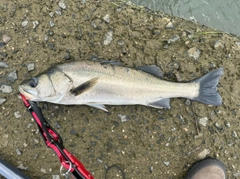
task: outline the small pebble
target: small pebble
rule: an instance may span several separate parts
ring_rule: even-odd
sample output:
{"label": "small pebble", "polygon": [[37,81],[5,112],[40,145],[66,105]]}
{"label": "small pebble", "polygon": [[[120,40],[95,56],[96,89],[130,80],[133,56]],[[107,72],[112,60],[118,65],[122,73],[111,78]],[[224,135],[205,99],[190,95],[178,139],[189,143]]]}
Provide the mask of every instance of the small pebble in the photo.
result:
{"label": "small pebble", "polygon": [[104,21],[108,23],[110,22],[110,19],[109,14],[106,14],[103,18]]}
{"label": "small pebble", "polygon": [[16,152],[18,156],[19,154],[19,156],[23,154],[21,152],[17,147]]}
{"label": "small pebble", "polygon": [[62,15],[62,13],[61,9],[59,9],[54,12],[60,16]]}
{"label": "small pebble", "polygon": [[152,174],[153,170],[153,166],[150,166],[150,171]]}
{"label": "small pebble", "polygon": [[12,72],[11,72],[7,75],[6,79],[8,82],[12,82],[12,83],[17,80],[17,75],[16,70]]}
{"label": "small pebble", "polygon": [[98,163],[103,163],[103,160],[102,160],[98,158],[97,159]]}
{"label": "small pebble", "polygon": [[17,112],[14,112],[15,117],[17,118],[21,118],[22,117],[19,111],[15,111]]}
{"label": "small pebble", "polygon": [[28,23],[28,21],[26,20],[24,21],[23,21],[21,25],[23,26],[21,27],[26,27]]}
{"label": "small pebble", "polygon": [[173,23],[171,22],[169,22],[166,26],[167,29],[173,29],[174,27]]}
{"label": "small pebble", "polygon": [[121,39],[117,41],[117,45],[120,46],[122,46],[126,43]]}
{"label": "small pebble", "polygon": [[238,136],[235,130],[234,132],[233,130],[232,135],[233,137],[237,138]]}
{"label": "small pebble", "polygon": [[49,15],[51,17],[55,16],[54,15],[54,12],[50,12]]}
{"label": "small pebble", "polygon": [[64,0],[61,0],[58,4],[60,8],[65,9],[66,9],[66,6]]}
{"label": "small pebble", "polygon": [[173,43],[171,42],[175,42],[181,38],[177,35],[176,35],[174,36],[170,39],[168,40],[168,44]]}
{"label": "small pebble", "polygon": [[29,167],[24,167],[22,163],[17,167],[17,168],[21,170],[27,170],[28,168]]}
{"label": "small pebble", "polygon": [[224,48],[224,44],[221,40],[217,40],[214,45],[214,49],[217,49],[215,50],[220,49]]}
{"label": "small pebble", "polygon": [[113,32],[111,29],[106,35],[105,33],[105,37],[103,43],[105,45],[109,45],[113,39]]}
{"label": "small pebble", "polygon": [[75,129],[71,129],[70,134],[71,135],[77,135],[78,134]]}
{"label": "small pebble", "polygon": [[204,159],[209,153],[210,155],[210,150],[208,149],[204,149],[203,151],[198,154],[198,158],[200,159]]}
{"label": "small pebble", "polygon": [[3,93],[11,93],[12,91],[12,87],[8,85],[3,85],[0,87],[0,91]]}
{"label": "small pebble", "polygon": [[60,175],[52,175],[52,179],[60,179]]}
{"label": "small pebble", "polygon": [[4,34],[2,38],[3,41],[6,45],[10,40],[11,42],[11,38],[8,36]]}
{"label": "small pebble", "polygon": [[208,118],[207,117],[203,117],[203,118],[198,119],[198,123],[203,126],[206,127],[207,126]]}
{"label": "small pebble", "polygon": [[8,68],[9,66],[4,62],[0,62],[0,68]]}
{"label": "small pebble", "polygon": [[35,138],[34,137],[34,142],[37,144],[39,144],[39,139]]}
{"label": "small pebble", "polygon": [[5,44],[4,42],[0,42],[0,48],[6,45]]}
{"label": "small pebble", "polygon": [[0,105],[1,105],[7,100],[5,98],[1,98],[0,96]]}
{"label": "small pebble", "polygon": [[215,126],[215,127],[220,128],[222,128],[220,126],[216,121]]}
{"label": "small pebble", "polygon": [[35,29],[39,24],[39,22],[37,21],[33,21],[33,29]]}
{"label": "small pebble", "polygon": [[230,122],[226,121],[224,123],[226,127],[230,128]]}
{"label": "small pebble", "polygon": [[42,168],[39,170],[43,173],[47,173],[47,170],[43,168]]}
{"label": "small pebble", "polygon": [[169,166],[170,162],[168,161],[164,162],[163,163],[167,166]]}
{"label": "small pebble", "polygon": [[188,56],[191,57],[192,57],[196,60],[198,60],[198,59],[200,56],[200,50],[195,47],[191,48],[188,50]]}
{"label": "small pebble", "polygon": [[33,63],[28,63],[27,66],[27,70],[29,71],[33,71],[35,68],[35,64]]}
{"label": "small pebble", "polygon": [[191,104],[191,102],[188,98],[185,102],[185,105],[190,106]]}
{"label": "small pebble", "polygon": [[50,27],[54,27],[55,25],[53,20],[49,21],[49,23]]}
{"label": "small pebble", "polygon": [[118,114],[118,116],[121,122],[125,122],[131,119],[128,117],[128,116],[120,114]]}

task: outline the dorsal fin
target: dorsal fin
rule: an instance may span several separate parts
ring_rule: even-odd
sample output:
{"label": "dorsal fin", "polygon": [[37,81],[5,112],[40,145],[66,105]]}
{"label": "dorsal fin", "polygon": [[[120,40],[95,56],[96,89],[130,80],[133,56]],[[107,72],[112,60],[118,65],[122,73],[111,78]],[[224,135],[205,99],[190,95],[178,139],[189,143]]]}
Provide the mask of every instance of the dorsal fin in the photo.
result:
{"label": "dorsal fin", "polygon": [[155,65],[151,65],[147,66],[141,66],[136,68],[147,73],[149,73],[159,78],[163,78],[163,74],[161,69]]}

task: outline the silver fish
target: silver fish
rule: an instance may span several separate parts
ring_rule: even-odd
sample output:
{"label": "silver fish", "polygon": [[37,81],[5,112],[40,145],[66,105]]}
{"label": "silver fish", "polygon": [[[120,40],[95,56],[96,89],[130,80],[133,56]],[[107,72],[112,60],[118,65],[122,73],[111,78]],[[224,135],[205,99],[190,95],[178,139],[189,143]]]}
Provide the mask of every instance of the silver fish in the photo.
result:
{"label": "silver fish", "polygon": [[203,103],[216,106],[222,104],[222,99],[218,92],[216,87],[223,72],[223,67],[211,72],[210,72],[200,78],[187,83],[178,83],[165,81],[156,76],[160,76],[159,68],[153,65],[151,66],[142,67],[141,70],[104,63],[88,61],[74,61],[72,62],[58,65],[39,75],[33,78],[29,81],[20,85],[19,90],[28,100],[37,101],[43,101],[60,104],[71,105],[78,105],[82,104],[98,108],[107,111],[104,105],[134,105],[138,104],[158,108],[170,108],[170,98],[181,97],[199,101]]}

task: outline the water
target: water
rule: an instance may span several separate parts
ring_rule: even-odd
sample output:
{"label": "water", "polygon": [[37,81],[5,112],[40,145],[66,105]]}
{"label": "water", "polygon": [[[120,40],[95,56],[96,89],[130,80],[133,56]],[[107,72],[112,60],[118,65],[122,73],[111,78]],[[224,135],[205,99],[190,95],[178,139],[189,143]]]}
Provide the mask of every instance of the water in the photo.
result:
{"label": "water", "polygon": [[240,28],[239,24],[240,20],[240,0],[227,0],[229,1],[223,0],[131,0],[133,3],[153,9],[157,11],[162,11],[168,14],[185,18],[187,19],[196,21],[201,24],[226,32],[234,34],[240,37]]}

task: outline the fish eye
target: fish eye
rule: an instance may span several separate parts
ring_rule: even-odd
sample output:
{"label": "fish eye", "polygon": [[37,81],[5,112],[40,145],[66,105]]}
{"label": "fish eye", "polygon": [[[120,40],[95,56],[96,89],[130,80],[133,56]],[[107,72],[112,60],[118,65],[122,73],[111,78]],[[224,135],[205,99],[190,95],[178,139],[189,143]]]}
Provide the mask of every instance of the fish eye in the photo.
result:
{"label": "fish eye", "polygon": [[38,79],[36,78],[32,78],[29,83],[30,86],[34,88],[38,85]]}

